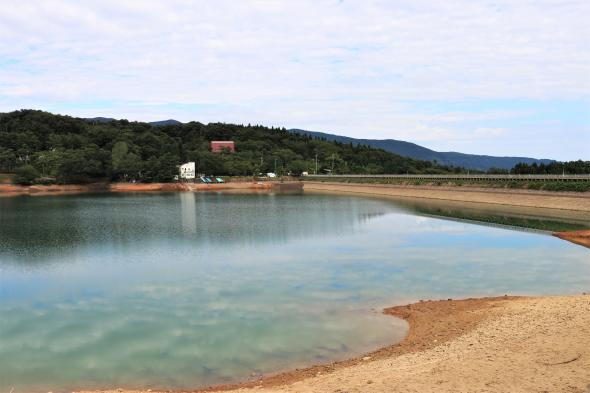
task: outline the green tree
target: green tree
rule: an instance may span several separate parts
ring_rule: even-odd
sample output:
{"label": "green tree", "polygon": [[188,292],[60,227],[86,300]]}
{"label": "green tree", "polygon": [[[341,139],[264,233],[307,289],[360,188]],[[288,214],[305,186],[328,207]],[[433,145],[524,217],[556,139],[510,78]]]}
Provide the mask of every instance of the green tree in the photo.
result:
{"label": "green tree", "polygon": [[[172,181],[177,171],[176,167],[183,162],[195,160],[197,172],[220,175],[251,175],[256,172],[272,171],[297,173],[313,171],[317,154],[320,170],[333,169],[335,173],[461,173],[464,169],[443,166],[427,161],[415,160],[363,145],[346,144],[289,132],[283,128],[270,128],[254,125],[240,125],[217,123],[205,125],[195,122],[169,126],[153,126],[147,123],[117,120],[106,123],[95,122],[33,110],[24,110],[0,114],[0,170],[9,172],[20,166],[31,164],[45,176],[54,176],[61,182],[85,182],[106,180],[133,179],[140,181]],[[588,173],[590,165],[588,161],[566,163],[542,164],[535,167],[527,165],[514,169],[525,173]],[[213,154],[210,150],[211,140],[233,140],[236,145],[236,153]]]}
{"label": "green tree", "polygon": [[70,150],[64,151],[63,159],[59,166],[57,175],[60,181],[66,183],[86,183],[104,179],[106,175],[103,163],[104,157],[96,145],[92,145],[80,150]]}
{"label": "green tree", "polygon": [[128,145],[125,141],[120,141],[115,143],[112,149],[111,155],[111,159],[113,171],[118,172],[120,168],[121,163],[125,157],[128,153]]}
{"label": "green tree", "polygon": [[140,159],[136,154],[132,153],[128,153],[119,161],[117,171],[118,176],[127,181],[127,180],[131,179],[136,180],[140,178],[142,167],[142,163]]}
{"label": "green tree", "polygon": [[294,160],[289,163],[287,167],[289,172],[293,175],[295,176],[299,176],[304,172],[309,171],[309,165],[306,161],[300,160]]}
{"label": "green tree", "polygon": [[16,161],[16,156],[14,152],[10,149],[4,147],[0,147],[0,171],[2,171],[11,172],[15,165]]}
{"label": "green tree", "polygon": [[15,170],[15,180],[18,184],[25,185],[29,185],[33,183],[40,175],[39,171],[31,165],[25,165],[20,167]]}

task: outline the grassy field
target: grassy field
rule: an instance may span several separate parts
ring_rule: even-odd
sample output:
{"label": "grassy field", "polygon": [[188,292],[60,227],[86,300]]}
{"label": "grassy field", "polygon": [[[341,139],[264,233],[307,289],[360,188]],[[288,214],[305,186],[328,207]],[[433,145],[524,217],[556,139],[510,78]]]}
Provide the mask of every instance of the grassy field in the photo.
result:
{"label": "grassy field", "polygon": [[551,191],[559,191],[586,192],[590,191],[590,182],[586,181],[527,181],[519,180],[509,181],[496,180],[498,181],[484,180],[450,180],[410,179],[378,178],[348,178],[344,177],[324,178],[315,178],[310,176],[307,180],[313,181],[332,182],[354,183],[361,184],[384,184],[414,186],[433,186],[466,187],[498,188],[509,189],[521,189]]}

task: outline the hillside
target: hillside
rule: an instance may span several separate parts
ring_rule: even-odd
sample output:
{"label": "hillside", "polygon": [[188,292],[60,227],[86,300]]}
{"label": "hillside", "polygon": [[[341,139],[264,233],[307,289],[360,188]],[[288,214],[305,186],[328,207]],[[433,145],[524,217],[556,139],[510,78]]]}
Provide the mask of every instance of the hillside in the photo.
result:
{"label": "hillside", "polygon": [[181,122],[173,119],[169,119],[167,120],[155,121],[148,123],[155,126],[163,126],[174,125],[178,125],[182,124]]}
{"label": "hillside", "polygon": [[[135,180],[145,182],[159,182],[172,181],[177,172],[177,167],[181,162],[195,161],[198,173],[245,176],[273,171],[298,175],[303,172],[336,173],[443,173],[459,169],[440,166],[428,161],[415,160],[372,147],[320,140],[310,136],[291,133],[284,129],[216,123],[204,124],[196,122],[182,123],[165,120],[163,125],[104,118],[84,119],[31,110],[24,110],[0,114],[0,172],[16,172],[18,178],[33,181],[76,183],[110,180]],[[236,153],[213,154],[209,151],[211,140],[234,140],[236,145]]]}
{"label": "hillside", "polygon": [[403,156],[421,160],[435,161],[442,165],[456,166],[486,171],[491,168],[511,169],[518,163],[534,164],[550,163],[554,160],[546,159],[538,159],[526,157],[501,157],[460,153],[456,152],[439,152],[408,142],[391,139],[380,140],[370,139],[359,139],[327,133],[297,129],[291,129],[290,132],[321,138],[330,141],[337,141],[343,143],[351,143],[354,145],[367,145],[373,147],[378,148]]}

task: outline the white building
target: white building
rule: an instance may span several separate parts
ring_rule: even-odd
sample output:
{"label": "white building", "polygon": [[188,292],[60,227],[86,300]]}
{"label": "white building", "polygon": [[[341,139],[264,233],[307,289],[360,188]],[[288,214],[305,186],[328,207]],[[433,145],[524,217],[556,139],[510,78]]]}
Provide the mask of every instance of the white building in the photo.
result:
{"label": "white building", "polygon": [[183,179],[195,179],[195,162],[187,162],[189,163],[182,164],[180,167],[180,178]]}

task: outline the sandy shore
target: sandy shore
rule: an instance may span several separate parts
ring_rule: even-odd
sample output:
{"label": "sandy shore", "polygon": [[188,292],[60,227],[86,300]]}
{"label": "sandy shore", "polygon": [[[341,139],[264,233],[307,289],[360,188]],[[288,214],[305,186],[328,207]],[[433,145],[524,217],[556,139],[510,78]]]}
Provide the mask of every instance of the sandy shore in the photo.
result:
{"label": "sandy shore", "polygon": [[309,191],[332,192],[361,195],[366,195],[389,197],[421,198],[426,199],[514,206],[536,208],[567,210],[582,212],[590,219],[590,193],[556,192],[498,189],[449,187],[415,186],[402,186],[375,184],[356,184],[321,182],[311,182],[305,181],[304,190]]}
{"label": "sandy shore", "polygon": [[[386,313],[402,317],[410,321],[410,331],[403,342],[357,359],[287,373],[232,387],[228,386],[216,388],[233,392],[290,393],[419,392],[587,392],[590,386],[590,295],[527,298],[509,297],[460,300],[428,301],[387,309]],[[139,391],[116,389],[104,392],[140,393]]]}

